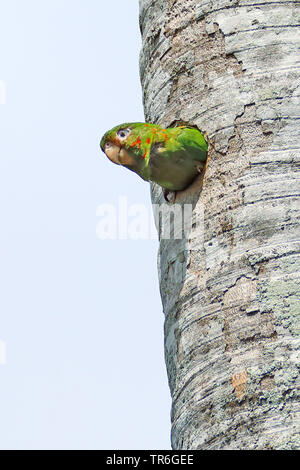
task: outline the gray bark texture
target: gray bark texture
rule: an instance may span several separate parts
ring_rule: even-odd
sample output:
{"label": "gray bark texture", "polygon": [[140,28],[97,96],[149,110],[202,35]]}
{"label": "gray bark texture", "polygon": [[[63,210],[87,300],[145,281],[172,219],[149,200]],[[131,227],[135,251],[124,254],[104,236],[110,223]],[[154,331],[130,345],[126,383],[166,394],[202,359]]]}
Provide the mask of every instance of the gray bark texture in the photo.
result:
{"label": "gray bark texture", "polygon": [[[299,394],[296,389],[299,378],[299,279],[299,179],[298,175],[300,139],[299,119],[300,71],[300,3],[294,1],[219,0],[140,0],[140,23],[143,44],[140,59],[140,69],[146,120],[166,127],[182,123],[195,125],[206,134],[209,145],[209,158],[205,171],[190,188],[177,194],[176,204],[193,204],[192,225],[182,239],[163,239],[164,219],[159,229],[160,242],[158,259],[161,295],[165,317],[165,356],[172,399],[172,448],[178,449],[299,449]],[[152,185],[152,201],[157,204],[165,204],[167,213],[172,211],[172,204],[164,203],[160,186]]]}

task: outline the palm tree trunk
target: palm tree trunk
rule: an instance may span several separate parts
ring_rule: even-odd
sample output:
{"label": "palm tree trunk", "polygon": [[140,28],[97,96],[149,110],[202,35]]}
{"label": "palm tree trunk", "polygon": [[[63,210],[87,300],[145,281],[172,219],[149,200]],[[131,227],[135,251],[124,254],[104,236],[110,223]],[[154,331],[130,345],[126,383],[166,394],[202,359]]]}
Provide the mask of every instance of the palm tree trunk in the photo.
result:
{"label": "palm tree trunk", "polygon": [[[172,448],[178,449],[299,449],[299,423],[295,420],[300,407],[297,397],[297,350],[299,346],[299,228],[296,223],[299,212],[299,180],[296,173],[299,156],[299,76],[299,30],[300,4],[294,1],[222,0],[140,0],[140,22],[143,41],[140,63],[146,121],[168,126],[184,123],[195,125],[206,133],[209,144],[209,159],[205,172],[188,190],[177,194],[176,204],[192,204],[193,211],[191,227],[182,239],[163,239],[164,219],[160,231],[159,264],[160,287],[165,317],[165,355],[172,398]],[[161,187],[152,185],[153,203],[163,204]]]}

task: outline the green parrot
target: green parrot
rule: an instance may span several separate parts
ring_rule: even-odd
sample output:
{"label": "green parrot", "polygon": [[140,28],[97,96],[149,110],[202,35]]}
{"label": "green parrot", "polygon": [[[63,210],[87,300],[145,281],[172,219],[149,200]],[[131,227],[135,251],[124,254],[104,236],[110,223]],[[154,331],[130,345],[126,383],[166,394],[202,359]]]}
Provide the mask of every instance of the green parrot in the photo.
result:
{"label": "green parrot", "polygon": [[163,188],[166,201],[168,192],[183,190],[188,187],[202,170],[205,164],[207,156],[207,144],[201,132],[194,128],[183,126],[164,129],[158,125],[137,122],[139,123],[125,123],[117,126],[105,133],[101,140],[100,147],[106,155],[113,163],[124,166],[139,175],[143,180],[156,182]]}

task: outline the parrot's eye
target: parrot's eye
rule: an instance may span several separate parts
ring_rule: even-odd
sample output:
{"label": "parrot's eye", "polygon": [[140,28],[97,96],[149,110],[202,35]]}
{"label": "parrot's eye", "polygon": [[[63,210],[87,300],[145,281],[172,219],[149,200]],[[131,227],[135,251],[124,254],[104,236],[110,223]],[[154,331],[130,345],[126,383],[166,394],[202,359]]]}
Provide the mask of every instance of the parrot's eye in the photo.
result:
{"label": "parrot's eye", "polygon": [[117,136],[121,139],[125,139],[130,133],[132,131],[128,128],[126,129],[121,129],[117,132]]}

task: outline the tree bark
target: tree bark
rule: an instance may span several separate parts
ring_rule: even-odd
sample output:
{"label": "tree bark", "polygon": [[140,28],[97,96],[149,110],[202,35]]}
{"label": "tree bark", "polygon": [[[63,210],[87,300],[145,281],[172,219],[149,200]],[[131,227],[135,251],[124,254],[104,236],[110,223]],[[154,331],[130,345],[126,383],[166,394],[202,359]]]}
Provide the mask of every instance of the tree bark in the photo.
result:
{"label": "tree bark", "polygon": [[[195,125],[206,134],[209,145],[209,159],[205,171],[189,189],[176,195],[176,204],[192,204],[193,210],[191,227],[182,239],[162,239],[166,215],[160,228],[159,265],[160,288],[165,318],[165,355],[172,400],[172,448],[178,449],[299,449],[299,396],[297,392],[299,336],[299,228],[296,223],[299,212],[299,180],[296,173],[299,160],[299,42],[300,3],[295,1],[219,0],[140,0],[140,21],[143,43],[140,59],[140,68],[146,120],[166,127],[180,123]],[[152,185],[153,203],[164,204],[160,186]],[[173,211],[171,203],[166,210]]]}

